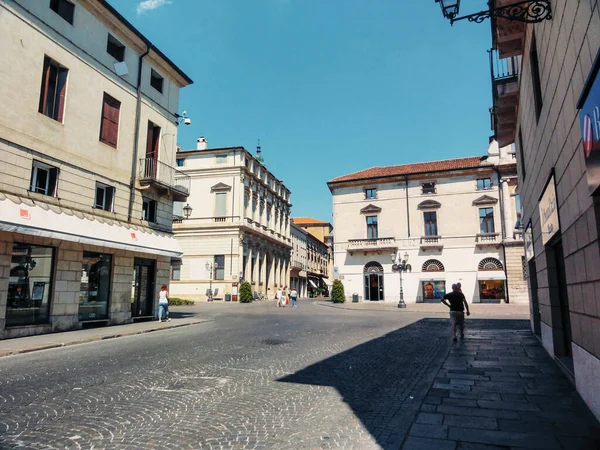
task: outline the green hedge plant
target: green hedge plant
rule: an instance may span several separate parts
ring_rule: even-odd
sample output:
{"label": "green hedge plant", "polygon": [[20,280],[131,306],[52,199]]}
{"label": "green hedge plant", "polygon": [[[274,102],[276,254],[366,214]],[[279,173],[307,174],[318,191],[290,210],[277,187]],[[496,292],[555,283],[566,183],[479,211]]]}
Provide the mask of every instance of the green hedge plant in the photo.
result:
{"label": "green hedge plant", "polygon": [[342,282],[339,280],[334,280],[331,292],[331,298],[334,303],[344,303],[346,299],[344,290],[344,286]]}
{"label": "green hedge plant", "polygon": [[253,301],[253,297],[251,285],[248,281],[245,281],[241,283],[239,291],[239,301],[242,303],[250,303]]}

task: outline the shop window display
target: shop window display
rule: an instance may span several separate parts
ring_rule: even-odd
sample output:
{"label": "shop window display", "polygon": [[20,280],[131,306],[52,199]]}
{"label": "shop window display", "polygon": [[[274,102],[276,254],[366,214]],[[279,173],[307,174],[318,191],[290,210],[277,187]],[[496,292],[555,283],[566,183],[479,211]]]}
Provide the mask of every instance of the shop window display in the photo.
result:
{"label": "shop window display", "polygon": [[424,301],[440,301],[446,293],[445,286],[445,281],[435,280],[437,281],[422,281],[422,287],[423,297]]}
{"label": "shop window display", "polygon": [[108,318],[108,308],[110,293],[112,259],[112,255],[88,252],[84,252],[83,257],[80,294],[79,297],[79,320],[83,321],[90,320],[100,320]]}
{"label": "shop window display", "polygon": [[505,298],[505,289],[503,280],[487,280],[485,281],[480,281],[479,285],[480,289],[480,299],[485,300],[493,299],[496,300]]}
{"label": "shop window display", "polygon": [[33,245],[22,243],[13,243],[7,300],[6,319],[6,326],[22,326],[48,323],[52,288],[52,278],[54,259],[54,248]]}

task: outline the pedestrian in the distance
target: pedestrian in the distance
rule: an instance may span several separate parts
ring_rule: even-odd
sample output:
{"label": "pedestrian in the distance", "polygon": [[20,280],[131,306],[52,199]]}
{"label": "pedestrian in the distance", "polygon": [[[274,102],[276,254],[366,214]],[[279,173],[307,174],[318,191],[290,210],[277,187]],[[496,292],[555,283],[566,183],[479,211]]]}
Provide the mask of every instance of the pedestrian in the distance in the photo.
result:
{"label": "pedestrian in the distance", "polygon": [[468,304],[465,297],[457,284],[452,284],[452,292],[445,294],[441,301],[442,303],[450,308],[450,313],[451,331],[454,343],[457,341],[456,332],[456,326],[459,325],[461,339],[464,339],[464,312],[465,308],[468,317],[470,314]]}
{"label": "pedestrian in the distance", "polygon": [[279,307],[283,306],[282,303],[283,297],[283,293],[281,289],[277,289],[276,293],[276,297],[277,301],[276,306]]}
{"label": "pedestrian in the distance", "polygon": [[298,294],[296,290],[293,287],[290,292],[290,296],[292,303],[292,307],[297,307],[297,298]]}
{"label": "pedestrian in the distance", "polygon": [[168,301],[168,288],[166,284],[163,284],[159,293],[159,306],[158,321],[162,323],[163,310],[165,314],[165,321],[169,322],[171,319],[169,318]]}

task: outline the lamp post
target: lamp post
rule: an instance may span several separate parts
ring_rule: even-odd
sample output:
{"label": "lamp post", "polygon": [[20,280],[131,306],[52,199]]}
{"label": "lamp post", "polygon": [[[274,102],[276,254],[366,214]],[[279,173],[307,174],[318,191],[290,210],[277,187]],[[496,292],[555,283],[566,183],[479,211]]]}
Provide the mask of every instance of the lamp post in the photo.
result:
{"label": "lamp post", "polygon": [[406,308],[406,305],[404,301],[403,286],[402,273],[407,271],[411,271],[411,267],[408,263],[409,256],[407,252],[405,252],[403,260],[399,260],[399,256],[397,253],[393,253],[390,255],[393,263],[392,270],[399,273],[400,289],[400,299],[398,304],[398,308]]}
{"label": "lamp post", "polygon": [[451,25],[457,21],[466,19],[470,22],[479,23],[483,22],[486,18],[503,18],[508,20],[529,23],[537,23],[546,20],[552,19],[552,13],[550,0],[527,0],[518,2],[505,6],[495,7],[495,0],[488,0],[488,9],[476,13],[458,17],[460,6],[460,0],[434,0],[439,3],[444,17],[450,20]]}
{"label": "lamp post", "polygon": [[187,203],[185,207],[183,207],[183,212],[186,219],[190,219],[189,218],[191,215],[193,208],[188,204]]}
{"label": "lamp post", "polygon": [[213,266],[213,263],[206,262],[205,267],[207,271],[210,271],[209,282],[208,300],[206,301],[212,302],[213,300],[212,279],[213,281],[214,271],[218,270],[219,265],[215,263]]}

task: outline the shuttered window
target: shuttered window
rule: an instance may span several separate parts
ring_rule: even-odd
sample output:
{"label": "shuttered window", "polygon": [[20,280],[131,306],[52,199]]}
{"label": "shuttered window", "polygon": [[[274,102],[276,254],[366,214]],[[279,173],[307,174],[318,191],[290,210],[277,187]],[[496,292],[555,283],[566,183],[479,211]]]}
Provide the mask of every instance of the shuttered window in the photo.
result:
{"label": "shuttered window", "polygon": [[227,193],[225,192],[217,192],[215,198],[216,205],[215,208],[215,217],[225,217],[227,214],[226,199],[227,201]]}
{"label": "shuttered window", "polygon": [[100,134],[100,141],[115,148],[117,148],[119,122],[120,106],[120,102],[107,94],[104,94],[102,110]]}
{"label": "shuttered window", "polygon": [[63,122],[68,70],[46,56],[44,62],[39,107],[39,112],[49,117],[62,123]]}

